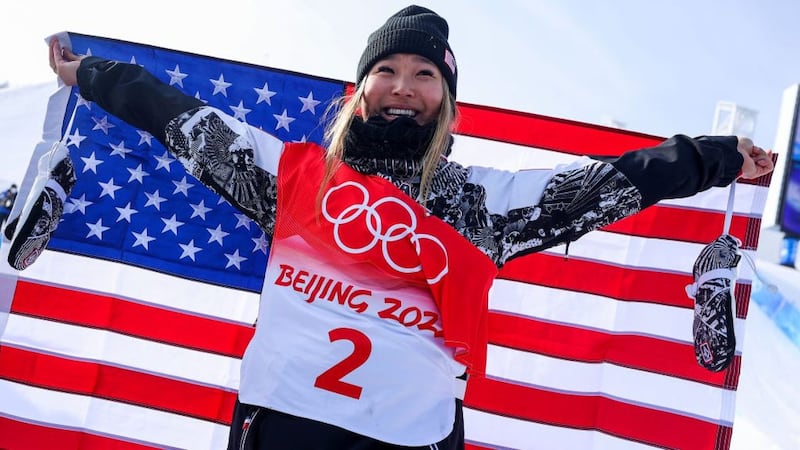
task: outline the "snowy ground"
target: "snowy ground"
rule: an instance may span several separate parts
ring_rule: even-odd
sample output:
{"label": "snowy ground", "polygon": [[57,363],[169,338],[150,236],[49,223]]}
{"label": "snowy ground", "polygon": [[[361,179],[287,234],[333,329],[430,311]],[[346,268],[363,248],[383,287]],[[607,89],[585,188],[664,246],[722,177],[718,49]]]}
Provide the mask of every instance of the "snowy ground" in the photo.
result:
{"label": "snowy ground", "polygon": [[[796,332],[800,324],[796,319],[797,308],[800,303],[800,271],[759,259],[756,266],[760,274],[768,283],[776,284],[777,292],[772,291],[768,286],[755,283],[748,316],[743,355],[742,372],[738,389],[732,448],[737,450],[800,449],[800,383],[797,376],[800,371],[800,343]],[[787,331],[793,326],[793,341]],[[787,322],[786,318],[795,318],[794,322]]]}

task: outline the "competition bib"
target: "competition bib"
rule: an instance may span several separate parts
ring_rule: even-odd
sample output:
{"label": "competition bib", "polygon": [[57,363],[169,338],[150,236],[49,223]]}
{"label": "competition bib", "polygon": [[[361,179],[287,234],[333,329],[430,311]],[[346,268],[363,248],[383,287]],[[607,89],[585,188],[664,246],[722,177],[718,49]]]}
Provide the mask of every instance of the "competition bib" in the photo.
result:
{"label": "competition bib", "polygon": [[343,164],[325,189],[318,189],[324,170],[321,148],[312,144],[286,145],[279,170],[278,213],[260,306],[257,330],[243,358],[240,394],[241,401],[336,425],[387,442],[413,447],[443,440],[452,430],[458,386],[456,378],[468,367],[480,371],[485,363],[486,294],[496,271],[494,264],[452,228],[428,212],[386,180],[357,173]]}

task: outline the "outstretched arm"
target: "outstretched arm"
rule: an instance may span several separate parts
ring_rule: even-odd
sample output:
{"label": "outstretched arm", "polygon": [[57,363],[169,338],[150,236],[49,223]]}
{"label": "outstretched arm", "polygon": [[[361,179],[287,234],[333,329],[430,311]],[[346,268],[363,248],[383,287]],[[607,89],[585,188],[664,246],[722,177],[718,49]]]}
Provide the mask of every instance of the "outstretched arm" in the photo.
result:
{"label": "outstretched arm", "polygon": [[[754,145],[747,138],[725,137],[703,137],[694,139],[678,134],[656,147],[628,152],[618,158],[589,164],[551,174],[528,171],[513,173],[474,167],[470,169],[464,196],[476,200],[459,202],[460,207],[469,210],[451,214],[456,217],[483,217],[465,225],[462,233],[501,265],[512,258],[578,239],[582,235],[633,214],[663,199],[687,197],[715,186],[727,186],[739,176],[752,179],[772,171],[771,155]],[[479,207],[484,198],[486,211],[476,213],[471,210]]]}
{"label": "outstretched arm", "polygon": [[769,173],[773,168],[771,154],[758,147],[748,138],[738,138],[734,136],[703,136],[693,139],[683,135],[676,135],[653,148],[627,152],[618,158],[609,161],[614,167],[626,176],[642,195],[642,209],[664,199],[687,197],[715,186],[727,186],[739,176],[750,179]]}
{"label": "outstretched arm", "polygon": [[244,123],[161,81],[138,65],[112,61],[93,56],[85,57],[76,55],[53,40],[50,45],[50,65],[67,86],[79,86],[81,95],[124,121],[153,135],[173,153],[191,174],[254,220],[267,234],[271,234],[275,216],[277,164],[284,145],[279,139]]}
{"label": "outstretched arm", "polygon": [[204,106],[203,102],[182,92],[176,88],[162,83],[151,74],[138,66],[91,56],[77,56],[69,49],[63,48],[55,38],[50,45],[50,65],[66,85],[79,86],[82,98],[95,102],[109,112],[135,127],[148,132],[165,145],[165,130],[168,123],[182,113]]}

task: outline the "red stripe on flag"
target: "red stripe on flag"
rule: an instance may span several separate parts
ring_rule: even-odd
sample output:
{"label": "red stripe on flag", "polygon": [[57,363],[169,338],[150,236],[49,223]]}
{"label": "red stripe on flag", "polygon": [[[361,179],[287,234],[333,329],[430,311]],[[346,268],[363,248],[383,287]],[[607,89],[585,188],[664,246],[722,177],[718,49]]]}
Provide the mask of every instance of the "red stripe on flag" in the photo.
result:
{"label": "red stripe on flag", "polygon": [[220,389],[88,361],[82,361],[6,346],[0,346],[0,378],[32,386],[117,401],[157,409],[226,425],[230,424],[237,393]]}
{"label": "red stripe on flag", "polygon": [[[608,363],[694,381],[718,387],[729,387],[727,370],[715,373],[702,368],[696,362],[693,345],[664,340],[653,337],[624,334],[614,334],[540,321],[498,312],[491,312],[489,316],[489,342],[497,345],[558,358],[589,363]],[[736,356],[736,368],[741,357]]]}
{"label": "red stripe on flag", "polygon": [[748,249],[747,244],[751,243],[753,249],[756,249],[759,241],[760,236],[760,232],[762,220],[759,218],[750,218],[750,221],[748,227],[745,232],[741,235],[735,235],[741,238],[744,246]]}
{"label": "red stripe on flag", "polygon": [[[695,210],[665,205],[654,205],[636,214],[602,228],[606,231],[642,237],[656,238],[706,244],[719,237],[723,229],[725,216],[724,212],[714,211]],[[730,234],[742,240],[742,249],[754,250],[758,242],[758,234],[748,233],[748,229],[759,228],[761,221],[750,217],[739,215],[733,215],[731,223]]]}
{"label": "red stripe on flag", "polygon": [[83,431],[57,428],[15,420],[0,416],[0,449],[16,450],[29,449],[52,449],[67,450],[71,449],[114,450],[153,450],[164,447],[160,446],[152,446],[120,440]]}
{"label": "red stripe on flag", "polygon": [[[734,291],[734,298],[736,302],[736,309],[735,314],[737,318],[745,319],[747,316],[752,288],[752,284],[748,283],[737,282]],[[743,260],[740,264],[745,262]]]}
{"label": "red stripe on flag", "polygon": [[254,331],[253,327],[231,323],[169,310],[112,297],[20,280],[15,291],[11,312],[19,314],[112,331],[132,336],[222,355],[240,358]]}
{"label": "red stripe on flag", "polygon": [[540,253],[536,253],[512,260],[504,266],[498,278],[605,296],[620,300],[645,302],[693,309],[693,301],[686,295],[685,286],[694,282],[690,275],[605,264],[598,261]]}
{"label": "red stripe on flag", "polygon": [[714,449],[729,449],[731,445],[732,435],[733,430],[732,427],[720,427],[717,434],[716,447],[715,445]]}
{"label": "red stripe on flag", "polygon": [[617,156],[625,151],[655,146],[664,140],[660,137],[596,125],[479,105],[458,103],[459,117],[456,132],[464,135],[506,142],[579,155]]}
{"label": "red stripe on flag", "polygon": [[[632,301],[665,305],[690,309],[694,309],[694,301],[686,295],[685,287],[694,282],[693,277],[687,274],[681,274],[606,264],[598,261],[540,253],[537,253],[514,259],[504,266],[500,272],[498,278],[549,287],[603,296],[623,301]],[[750,296],[751,284],[738,282],[734,292],[737,303],[736,314],[738,318],[746,318],[747,306]]]}
{"label": "red stripe on flag", "polygon": [[491,448],[478,445],[475,444],[465,443],[465,450],[494,450]]}
{"label": "red stripe on flag", "polygon": [[724,386],[723,387],[730,390],[736,390],[738,387],[738,383],[741,372],[741,356],[737,354],[732,361],[729,367],[725,369],[725,375],[726,374]]}
{"label": "red stripe on flag", "polygon": [[576,395],[549,391],[471,375],[465,401],[465,406],[486,412],[528,421],[585,430],[596,430],[626,439],[668,448],[693,449],[709,449],[714,447],[718,430],[723,426],[694,418],[648,408],[596,395]]}

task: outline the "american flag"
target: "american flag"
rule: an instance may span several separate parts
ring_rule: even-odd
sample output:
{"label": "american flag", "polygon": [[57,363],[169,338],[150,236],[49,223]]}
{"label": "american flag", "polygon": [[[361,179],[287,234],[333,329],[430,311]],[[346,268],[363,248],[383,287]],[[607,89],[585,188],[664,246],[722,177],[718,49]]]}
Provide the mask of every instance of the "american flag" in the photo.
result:
{"label": "american flag", "polygon": [[[239,360],[252,334],[270,241],[250,220],[198,182],[151,135],[132,128],[66,88],[51,97],[44,133],[45,144],[64,135],[78,174],[64,217],[48,248],[34,265],[19,274],[4,269],[0,305],[11,304],[7,315],[0,317],[0,449],[224,448],[239,380]],[[692,304],[683,287],[692,282],[691,267],[701,248],[721,233],[728,190],[716,188],[691,198],[662,202],[637,215],[590,234],[570,246],[567,258],[563,246],[515,260],[504,267],[490,294],[487,376],[470,378],[465,403],[466,440],[468,449],[617,449],[648,448],[729,449],[752,272],[743,263],[736,289],[738,354],[731,367],[720,373],[707,372],[695,362],[691,336]],[[351,88],[349,83],[99,37],[68,33],[74,51],[139,64],[173,86],[286,141],[321,141],[321,118],[331,100]],[[585,154],[602,157],[657,144],[663,138],[565,120],[462,103],[453,156],[459,162],[513,170],[551,167]],[[754,254],[769,178],[738,186],[731,232],[742,240],[744,250]]]}

